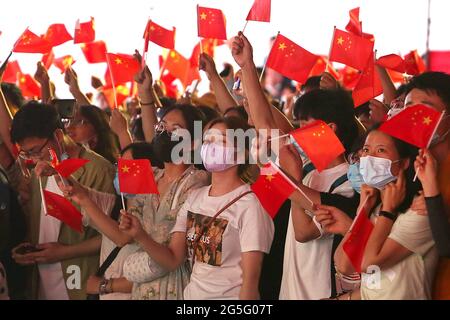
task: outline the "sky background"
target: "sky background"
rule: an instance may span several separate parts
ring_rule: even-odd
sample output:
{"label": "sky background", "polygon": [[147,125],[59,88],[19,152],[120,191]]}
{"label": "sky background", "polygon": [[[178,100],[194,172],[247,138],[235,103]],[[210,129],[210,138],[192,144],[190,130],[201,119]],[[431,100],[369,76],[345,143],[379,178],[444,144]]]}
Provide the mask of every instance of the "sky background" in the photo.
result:
{"label": "sky background", "polygon": [[[17,39],[28,25],[35,34],[43,34],[51,23],[64,23],[71,34],[78,18],[83,22],[88,21],[91,15],[96,19],[96,39],[106,41],[109,52],[133,54],[135,48],[142,51],[143,45],[142,35],[148,18],[169,29],[174,25],[177,29],[175,49],[188,58],[197,40],[196,5],[222,9],[227,19],[227,35],[229,39],[243,28],[247,14],[254,0],[80,0],[76,1],[58,0],[16,0],[4,2],[0,11],[0,60],[5,59]],[[254,46],[254,57],[257,65],[261,65],[270,51],[269,38],[279,32],[315,54],[328,54],[334,26],[344,29],[348,21],[348,10],[360,6],[360,18],[363,23],[363,31],[374,34],[376,39],[375,47],[379,56],[391,53],[404,54],[416,48],[421,55],[425,52],[426,46],[428,0],[272,0],[272,14],[270,23],[250,22],[244,32]],[[431,27],[430,50],[450,50],[450,0],[431,0]],[[86,63],[80,48],[71,41],[55,48],[55,58],[71,53],[77,61],[73,67],[78,72],[80,84],[84,91],[94,91],[90,86],[90,75],[103,77],[107,65],[103,63],[91,65]],[[11,60],[18,60],[24,73],[34,74],[36,64],[41,58],[41,54],[13,54]],[[63,76],[56,67],[51,67],[49,73],[57,88],[58,98],[71,98],[63,80]],[[151,43],[149,51],[148,63],[154,75],[158,74],[157,56],[162,53],[162,48]],[[233,62],[228,46],[222,46],[216,52],[216,63],[220,69],[223,62]],[[207,87],[207,81],[203,81],[201,88]]]}

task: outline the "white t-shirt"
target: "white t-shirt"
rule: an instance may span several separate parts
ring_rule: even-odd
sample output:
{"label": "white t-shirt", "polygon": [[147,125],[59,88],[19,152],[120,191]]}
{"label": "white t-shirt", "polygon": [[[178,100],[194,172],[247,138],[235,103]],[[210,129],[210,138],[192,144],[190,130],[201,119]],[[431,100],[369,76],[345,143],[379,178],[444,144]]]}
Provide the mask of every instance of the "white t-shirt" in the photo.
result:
{"label": "white t-shirt", "polygon": [[[324,233],[321,228],[320,224],[313,220],[321,234],[320,238],[304,243],[296,242],[291,212],[286,236],[282,280],[280,292],[280,300],[315,300],[324,298],[328,298],[331,294],[331,256],[333,240],[333,235]],[[335,181],[339,178],[347,173],[348,166],[346,162],[335,167],[324,170],[320,173],[316,170],[312,171],[304,177],[303,182],[304,185],[320,192],[328,192]],[[346,181],[335,189],[332,193],[349,197],[353,196],[354,192],[349,181]],[[306,211],[312,218],[313,213]]]}
{"label": "white t-shirt", "polygon": [[384,269],[380,272],[369,276],[364,274],[361,284],[361,300],[420,300],[432,298],[431,292],[436,268],[438,260],[438,255],[432,235],[428,217],[416,214],[413,210],[409,210],[405,213],[399,215],[393,226],[388,238],[395,241],[413,253],[409,256],[390,268]]}
{"label": "white t-shirt", "polygon": [[[69,300],[69,299],[66,287],[61,262],[49,264],[38,264],[39,274],[39,300]],[[41,244],[45,243],[58,242],[59,234],[61,225],[61,221],[49,215],[45,214],[44,206],[41,206],[40,230],[39,233],[39,243]],[[63,194],[57,185],[55,178],[52,176],[47,179],[47,183],[45,187],[45,190],[49,191],[62,196]]]}
{"label": "white t-shirt", "polygon": [[[184,296],[185,300],[238,299],[242,283],[241,253],[253,251],[269,253],[274,233],[274,226],[271,219],[254,194],[248,194],[235,203],[229,208],[219,215],[209,229],[204,232],[198,244],[196,252],[196,259],[189,283],[185,289]],[[178,213],[177,220],[172,232],[182,232],[186,233],[188,248],[188,257],[192,257],[192,243],[202,226],[206,226],[212,217],[221,209],[236,197],[245,192],[251,190],[249,185],[244,185],[220,197],[209,197],[210,185],[193,191],[188,198]]]}

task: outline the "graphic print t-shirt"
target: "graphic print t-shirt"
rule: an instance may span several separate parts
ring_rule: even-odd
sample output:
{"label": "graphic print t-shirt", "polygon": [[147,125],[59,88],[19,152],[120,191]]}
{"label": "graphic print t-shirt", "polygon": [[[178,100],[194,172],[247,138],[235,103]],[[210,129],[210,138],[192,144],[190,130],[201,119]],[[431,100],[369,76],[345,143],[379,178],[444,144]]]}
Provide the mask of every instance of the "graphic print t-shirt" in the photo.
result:
{"label": "graphic print t-shirt", "polygon": [[[184,292],[184,299],[238,299],[242,283],[241,252],[258,251],[268,253],[273,239],[274,228],[272,220],[262,207],[254,194],[246,195],[217,217],[208,229],[207,226],[214,215],[222,208],[242,193],[250,190],[250,185],[244,185],[220,197],[209,197],[210,186],[194,190],[186,201],[178,214],[176,224],[171,232],[186,232],[186,237],[188,249],[188,257],[196,259],[190,281]],[[193,249],[193,242],[199,234],[202,234],[194,254]]]}

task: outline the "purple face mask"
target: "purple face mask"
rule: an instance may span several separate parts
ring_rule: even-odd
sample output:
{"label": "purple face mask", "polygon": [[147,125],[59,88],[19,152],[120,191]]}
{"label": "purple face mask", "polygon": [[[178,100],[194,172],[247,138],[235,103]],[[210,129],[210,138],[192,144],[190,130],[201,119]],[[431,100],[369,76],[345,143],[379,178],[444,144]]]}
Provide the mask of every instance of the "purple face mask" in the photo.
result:
{"label": "purple face mask", "polygon": [[207,171],[212,172],[220,172],[228,169],[236,165],[236,161],[234,159],[235,149],[233,148],[224,146],[224,145],[212,142],[206,142],[202,145],[201,152],[201,157],[204,165]]}

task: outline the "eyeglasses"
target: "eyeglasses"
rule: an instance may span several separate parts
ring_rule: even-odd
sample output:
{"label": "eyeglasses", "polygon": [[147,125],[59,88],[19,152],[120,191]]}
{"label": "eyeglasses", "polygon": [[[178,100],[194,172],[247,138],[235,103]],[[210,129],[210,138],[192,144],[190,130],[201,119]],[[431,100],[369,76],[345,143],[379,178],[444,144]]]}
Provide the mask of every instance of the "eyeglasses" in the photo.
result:
{"label": "eyeglasses", "polygon": [[177,135],[177,133],[179,129],[183,129],[182,127],[175,125],[173,127],[171,131],[168,130],[167,125],[165,122],[158,122],[154,127],[154,129],[156,134],[160,134],[166,131],[170,134],[168,135]]}
{"label": "eyeglasses", "polygon": [[88,123],[86,120],[82,119],[63,119],[64,126],[65,128],[72,127],[79,127]]}
{"label": "eyeglasses", "polygon": [[48,138],[45,142],[38,150],[39,151],[35,151],[29,152],[31,151],[25,151],[21,150],[19,153],[19,157],[20,157],[25,160],[40,159],[43,157],[43,150],[44,148],[48,143],[51,139],[52,138]]}

